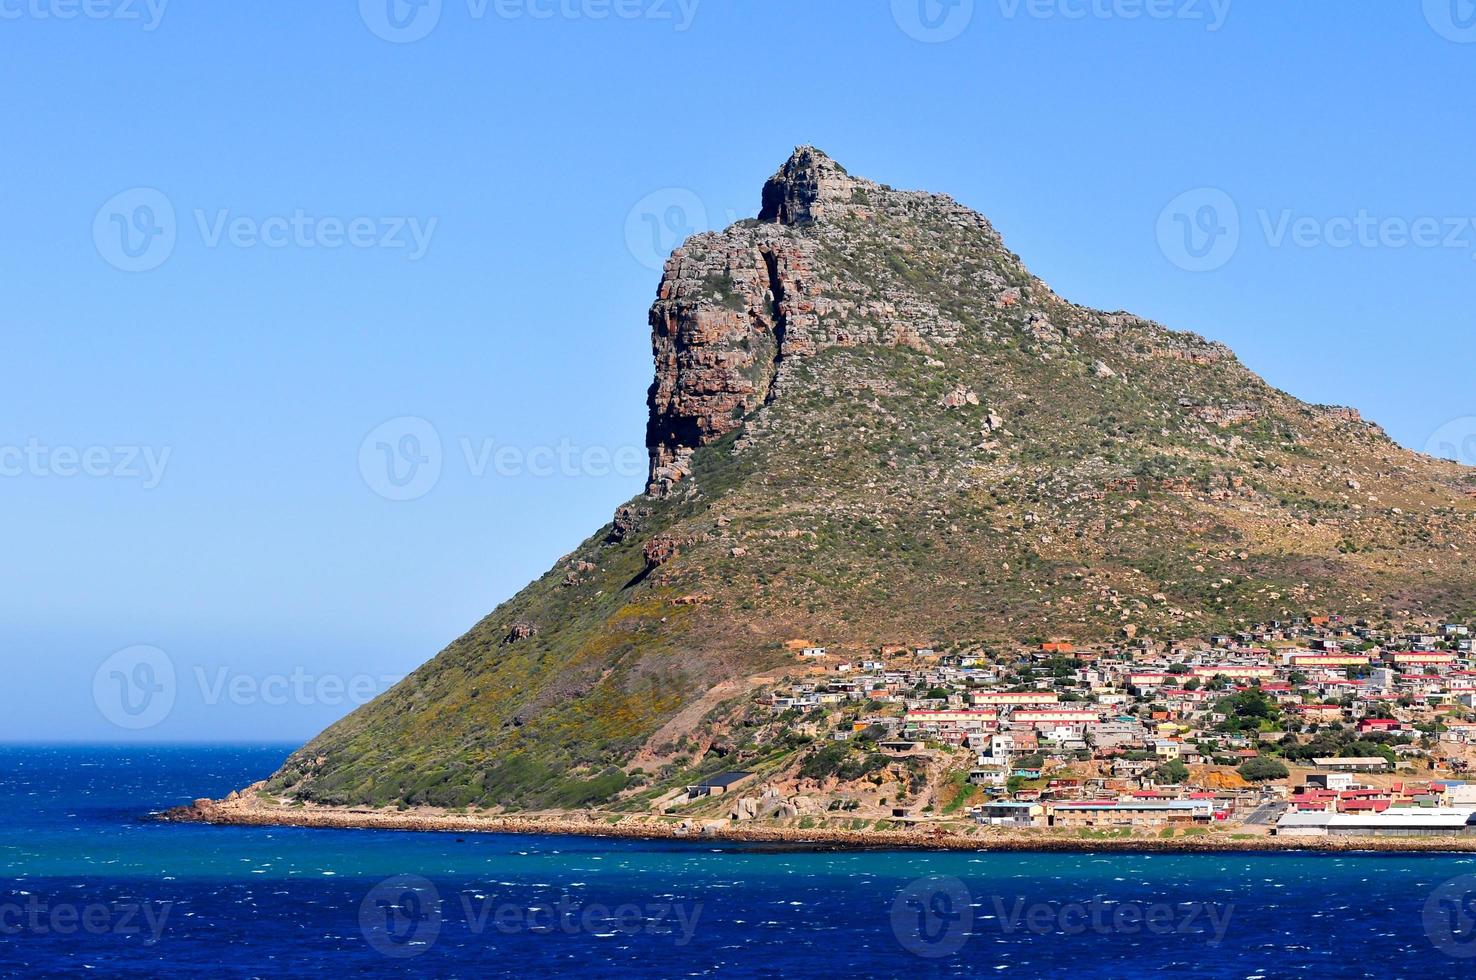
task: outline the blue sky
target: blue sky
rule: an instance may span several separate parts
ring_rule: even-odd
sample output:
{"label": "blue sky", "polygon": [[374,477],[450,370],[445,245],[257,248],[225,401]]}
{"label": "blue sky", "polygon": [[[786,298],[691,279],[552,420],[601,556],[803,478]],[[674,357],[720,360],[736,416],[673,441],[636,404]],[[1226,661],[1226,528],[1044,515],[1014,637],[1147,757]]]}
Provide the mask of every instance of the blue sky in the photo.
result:
{"label": "blue sky", "polygon": [[0,386],[0,634],[8,664],[0,739],[292,739],[306,737],[423,660],[557,559],[639,489],[655,264],[683,232],[755,214],[762,182],[799,142],[818,144],[857,173],[898,186],[945,191],[989,215],[1029,266],[1073,301],[1135,312],[1227,342],[1270,381],[1310,401],[1354,404],[1407,445],[1472,453],[1471,321],[1476,304],[1475,94],[1476,12],[1466,0],[1262,2],[1211,0],[806,0],[451,0],[225,4],[124,0],[0,0],[0,144],[5,385]]}

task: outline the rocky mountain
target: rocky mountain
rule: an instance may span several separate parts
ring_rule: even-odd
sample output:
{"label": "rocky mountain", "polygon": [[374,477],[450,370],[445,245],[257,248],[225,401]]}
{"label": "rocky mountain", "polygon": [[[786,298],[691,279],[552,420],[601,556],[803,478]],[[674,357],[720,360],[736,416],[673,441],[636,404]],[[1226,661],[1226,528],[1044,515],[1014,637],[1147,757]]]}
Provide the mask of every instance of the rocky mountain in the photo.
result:
{"label": "rocky mountain", "polygon": [[1308,405],[1267,385],[1221,345],[1126,314],[1090,310],[1066,301],[1029,273],[985,218],[943,195],[903,191],[853,176],[818,149],[800,148],[763,187],[759,217],[692,238],[669,259],[650,318],[656,375],[649,394],[650,485],[581,546],[390,692],[332,727],[291,758],[269,785],[276,794],[333,803],[541,808],[642,800],[689,775],[704,757],[725,752],[752,722],[748,694],[794,662],[789,643],[804,640],[859,654],[890,643],[998,650],[1047,637],[1173,639],[1310,610],[1392,619],[1472,611],[1476,484],[1472,471],[1403,450],[1354,410]]}

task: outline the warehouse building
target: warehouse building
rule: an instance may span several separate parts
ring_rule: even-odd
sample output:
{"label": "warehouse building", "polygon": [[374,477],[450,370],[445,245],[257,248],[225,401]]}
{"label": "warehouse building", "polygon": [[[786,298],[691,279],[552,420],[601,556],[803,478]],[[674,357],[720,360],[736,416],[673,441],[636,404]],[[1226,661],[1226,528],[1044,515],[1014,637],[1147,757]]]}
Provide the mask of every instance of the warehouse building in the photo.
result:
{"label": "warehouse building", "polygon": [[1476,836],[1476,808],[1419,808],[1399,807],[1377,812],[1335,813],[1321,811],[1288,813],[1278,821],[1275,832],[1277,836],[1292,837],[1361,836]]}

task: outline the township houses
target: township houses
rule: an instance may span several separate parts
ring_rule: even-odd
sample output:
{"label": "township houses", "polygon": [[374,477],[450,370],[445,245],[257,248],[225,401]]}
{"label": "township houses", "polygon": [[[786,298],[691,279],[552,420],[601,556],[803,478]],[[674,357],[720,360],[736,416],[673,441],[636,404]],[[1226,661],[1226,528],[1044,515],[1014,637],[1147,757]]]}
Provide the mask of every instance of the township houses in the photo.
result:
{"label": "township houses", "polygon": [[1276,675],[1276,670],[1272,665],[1252,664],[1243,664],[1237,665],[1223,664],[1212,666],[1196,666],[1191,669],[1192,676],[1203,680],[1207,680],[1222,676],[1232,680],[1273,680]]}
{"label": "township houses", "polygon": [[1454,653],[1422,650],[1405,652],[1395,651],[1387,652],[1383,655],[1385,661],[1401,668],[1412,667],[1451,667],[1455,662],[1456,658]]}
{"label": "township houses", "polygon": [[1304,704],[1294,706],[1292,710],[1307,722],[1322,724],[1341,721],[1343,717],[1343,709],[1340,705],[1328,704]]}
{"label": "township houses", "polygon": [[1053,692],[1037,691],[1033,692],[970,692],[969,697],[970,704],[980,707],[1010,707],[1054,705],[1058,703],[1058,695]]}
{"label": "township houses", "polygon": [[967,710],[923,710],[909,711],[904,717],[904,726],[907,730],[935,734],[943,738],[970,733],[981,733],[994,727],[999,719],[999,711],[987,709]]}
{"label": "township houses", "polygon": [[1315,765],[1321,768],[1354,772],[1376,772],[1387,771],[1390,767],[1388,761],[1379,755],[1374,757],[1355,757],[1317,758],[1313,760]]}
{"label": "township houses", "polygon": [[[1167,794],[1140,793],[1118,798],[1083,800],[1065,800],[1036,798],[1031,800],[993,801],[971,808],[974,819],[982,825],[1017,828],[1034,827],[1139,829],[1208,824],[1228,813],[1218,807],[1214,794],[1194,794],[1190,799],[1178,799]],[[1052,783],[1055,791],[1069,790],[1077,787],[1056,786]]]}
{"label": "township houses", "polygon": [[1055,802],[1047,805],[1047,826],[1059,827],[1088,828],[1100,827],[1121,828],[1203,824],[1210,823],[1214,816],[1214,801],[1202,799],[1180,800],[1129,799],[1121,800]]}
{"label": "township houses", "polygon": [[1371,657],[1354,654],[1328,654],[1296,653],[1285,654],[1285,662],[1290,667],[1304,669],[1321,669],[1344,670],[1351,667],[1367,667],[1371,662]]}
{"label": "township houses", "polygon": [[[1194,799],[1195,769],[1187,786],[1168,784],[1183,777],[1174,763],[1230,769],[1259,758],[1281,759],[1292,769],[1316,764],[1319,770],[1292,802],[1291,813],[1366,818],[1411,807],[1428,810],[1451,805],[1452,796],[1404,784],[1377,790],[1354,782],[1364,772],[1463,774],[1469,746],[1476,746],[1476,663],[1457,646],[1470,632],[1416,633],[1412,638],[1329,617],[1323,625],[1303,618],[1214,639],[1213,644],[1142,639],[1084,649],[1056,640],[1007,648],[898,646],[880,655],[837,648],[825,660],[815,656],[768,698],[775,714],[811,738],[841,741],[860,738],[860,752],[938,757],[954,746],[974,751],[969,780],[985,791],[993,811],[975,813],[980,822],[1060,827],[1159,826],[1221,818],[1228,810]],[[1287,789],[1282,779],[1218,792],[1221,804],[1255,805]],[[1275,708],[1267,715],[1236,718],[1248,691],[1257,693]],[[825,653],[817,642],[804,639],[789,648],[800,655]],[[1314,822],[1296,833],[1336,833],[1338,825]],[[1060,776],[1082,776],[1079,786],[1066,787]],[[1323,757],[1307,760],[1314,737]]]}
{"label": "township houses", "polygon": [[1123,675],[1124,686],[1135,691],[1146,691],[1155,689],[1178,680],[1177,676],[1166,672],[1148,671],[1132,671]]}
{"label": "township houses", "polygon": [[1038,728],[1052,726],[1094,726],[1100,724],[1101,718],[1097,711],[1062,708],[1015,710],[1009,719],[1016,724],[1034,726]]}

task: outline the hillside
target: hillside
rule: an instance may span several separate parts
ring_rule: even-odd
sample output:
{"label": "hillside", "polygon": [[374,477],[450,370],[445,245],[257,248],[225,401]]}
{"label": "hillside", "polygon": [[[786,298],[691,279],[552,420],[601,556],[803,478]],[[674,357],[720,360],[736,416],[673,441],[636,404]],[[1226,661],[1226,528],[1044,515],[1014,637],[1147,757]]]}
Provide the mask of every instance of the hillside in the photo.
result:
{"label": "hillside", "polygon": [[704,753],[756,738],[744,696],[758,676],[794,663],[784,643],[799,638],[858,653],[896,642],[960,649],[1066,635],[1080,641],[1136,635],[1170,640],[1313,609],[1391,619],[1462,614],[1473,609],[1476,474],[1402,449],[1351,410],[1308,405],[1267,385],[1220,345],[1125,314],[1087,310],[1058,297],[1010,252],[987,220],[943,195],[902,191],[854,177],[819,151],[802,147],[763,188],[759,218],[691,239],[670,258],[650,318],[655,369],[648,434],[652,465],[648,492],[620,508],[610,523],[390,692],[336,724],[291,758],[270,783],[275,792],[324,803],[567,808],[654,792]]}

